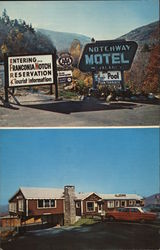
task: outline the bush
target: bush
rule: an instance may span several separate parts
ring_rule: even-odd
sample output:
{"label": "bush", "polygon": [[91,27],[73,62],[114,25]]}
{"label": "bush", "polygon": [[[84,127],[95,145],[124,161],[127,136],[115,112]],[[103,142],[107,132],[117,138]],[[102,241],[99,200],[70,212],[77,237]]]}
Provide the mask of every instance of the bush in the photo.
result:
{"label": "bush", "polygon": [[84,81],[80,80],[77,80],[76,83],[75,91],[79,93],[77,94],[84,95],[88,95],[88,94],[90,87],[86,85]]}

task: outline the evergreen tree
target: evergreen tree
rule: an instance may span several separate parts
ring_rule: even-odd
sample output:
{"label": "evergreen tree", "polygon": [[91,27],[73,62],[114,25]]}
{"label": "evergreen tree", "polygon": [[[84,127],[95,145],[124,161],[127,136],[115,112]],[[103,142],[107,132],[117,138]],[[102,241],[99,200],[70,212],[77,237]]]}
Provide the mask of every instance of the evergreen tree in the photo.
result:
{"label": "evergreen tree", "polygon": [[18,19],[11,20],[7,14],[6,8],[5,10],[4,8],[2,15],[2,17],[0,17],[0,61],[3,61],[4,57],[4,54],[7,53],[11,55],[21,54],[38,53],[54,53],[55,49],[54,45],[48,37],[44,35],[39,32],[36,32],[32,26],[32,24],[28,24],[23,20],[16,20]]}

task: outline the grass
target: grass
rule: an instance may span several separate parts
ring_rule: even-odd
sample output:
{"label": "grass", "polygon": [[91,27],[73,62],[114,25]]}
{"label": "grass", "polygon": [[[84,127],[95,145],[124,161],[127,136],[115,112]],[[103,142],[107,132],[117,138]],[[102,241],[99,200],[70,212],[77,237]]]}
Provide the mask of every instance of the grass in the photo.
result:
{"label": "grass", "polygon": [[95,218],[82,218],[78,220],[74,225],[75,226],[82,226],[91,225],[95,224],[99,222],[99,219]]}
{"label": "grass", "polygon": [[70,91],[66,90],[60,90],[59,92],[59,96],[63,96],[63,98],[68,99],[77,99],[77,93],[75,92]]}

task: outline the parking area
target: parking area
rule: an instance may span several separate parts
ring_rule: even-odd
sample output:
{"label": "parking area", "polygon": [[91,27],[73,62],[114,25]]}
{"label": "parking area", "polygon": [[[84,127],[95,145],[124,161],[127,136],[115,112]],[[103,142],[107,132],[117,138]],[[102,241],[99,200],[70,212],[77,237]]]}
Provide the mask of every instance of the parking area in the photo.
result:
{"label": "parking area", "polygon": [[29,232],[5,243],[2,243],[2,249],[5,250],[42,250],[42,249],[49,250],[88,250],[125,249],[160,249],[160,225],[150,224],[131,223],[123,222],[104,222],[102,223],[98,223],[90,226],[72,227],[51,228]]}
{"label": "parking area", "polygon": [[159,125],[160,121],[160,105],[158,104],[141,103],[121,101],[117,101],[108,103],[92,98],[86,98],[83,100],[67,100],[65,99],[57,101],[54,100],[54,96],[50,96],[37,94],[29,94],[29,95],[17,97],[17,98],[21,105],[16,105],[12,97],[11,100],[11,107],[9,108],[5,107],[1,101],[0,106],[0,117],[1,115],[0,124],[1,127],[66,127],[101,126],[152,126]]}

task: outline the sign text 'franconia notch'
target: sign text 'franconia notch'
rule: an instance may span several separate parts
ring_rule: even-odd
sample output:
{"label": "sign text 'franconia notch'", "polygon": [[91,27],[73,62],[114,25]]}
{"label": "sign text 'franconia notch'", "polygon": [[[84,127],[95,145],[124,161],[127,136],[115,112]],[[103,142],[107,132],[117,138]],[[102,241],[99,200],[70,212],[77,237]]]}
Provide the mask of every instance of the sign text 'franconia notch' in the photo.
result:
{"label": "sign text 'franconia notch'", "polygon": [[9,56],[8,59],[8,86],[11,87],[25,86],[36,85],[49,84],[53,84],[54,82],[54,74],[53,55],[51,54],[47,54],[45,55],[37,55],[17,56]]}
{"label": "sign text 'franconia notch'", "polygon": [[83,51],[79,64],[79,69],[84,72],[98,71],[117,70],[129,70],[131,66],[133,59],[137,49],[137,43],[133,41],[117,40],[107,40],[105,41],[98,41],[91,43],[86,44]]}

